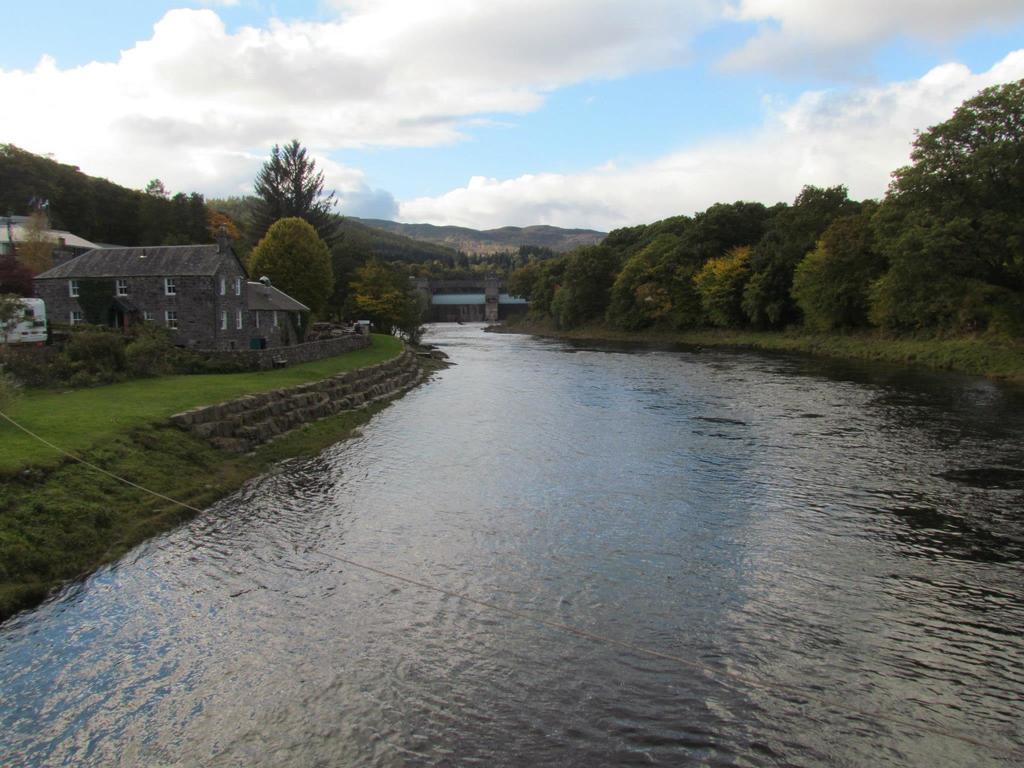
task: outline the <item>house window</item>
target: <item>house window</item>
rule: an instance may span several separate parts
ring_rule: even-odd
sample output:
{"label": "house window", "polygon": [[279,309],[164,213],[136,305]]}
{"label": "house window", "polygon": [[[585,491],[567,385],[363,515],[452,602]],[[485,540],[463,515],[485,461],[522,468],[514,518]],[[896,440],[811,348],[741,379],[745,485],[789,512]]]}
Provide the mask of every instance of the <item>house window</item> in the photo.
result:
{"label": "house window", "polygon": [[176,295],[177,291],[176,280],[175,278],[164,278],[165,288],[165,295],[171,296]]}
{"label": "house window", "polygon": [[154,320],[154,316],[151,311],[145,310],[147,311],[143,311],[143,320],[146,322],[151,322]]}
{"label": "house window", "polygon": [[167,327],[171,329],[178,329],[178,318],[177,311],[173,310],[166,310],[165,313],[165,319]]}
{"label": "house window", "polygon": [[243,310],[239,309],[236,314],[236,329],[243,329]]}
{"label": "house window", "polygon": [[258,330],[260,327],[260,313],[257,311],[253,312],[255,326]]}
{"label": "house window", "polygon": [[70,312],[70,323],[72,326],[82,324],[84,320],[82,311],[74,310]]}
{"label": "house window", "polygon": [[222,276],[220,279],[220,295],[226,295],[226,277]]}
{"label": "house window", "polygon": [[234,287],[236,296],[241,296],[241,278],[236,276]]}
{"label": "house window", "polygon": [[74,279],[69,280],[69,297],[79,297],[79,281]]}
{"label": "house window", "polygon": [[227,310],[223,310],[221,318],[221,330],[226,330],[228,326],[228,314]]}
{"label": "house window", "polygon": [[275,328],[279,326],[278,317],[278,313],[275,309],[275,311],[273,311],[273,325]]}
{"label": "house window", "polygon": [[116,279],[116,296],[128,296],[128,283],[127,279]]}

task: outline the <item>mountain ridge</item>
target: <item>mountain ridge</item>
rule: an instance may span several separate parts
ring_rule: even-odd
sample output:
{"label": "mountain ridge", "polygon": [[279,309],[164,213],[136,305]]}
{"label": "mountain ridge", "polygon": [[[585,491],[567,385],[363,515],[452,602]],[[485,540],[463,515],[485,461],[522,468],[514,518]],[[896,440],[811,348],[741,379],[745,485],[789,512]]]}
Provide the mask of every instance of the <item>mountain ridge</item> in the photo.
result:
{"label": "mountain ridge", "polygon": [[349,217],[369,227],[444,246],[471,254],[490,254],[518,249],[522,245],[548,248],[556,252],[566,252],[582,246],[599,244],[608,233],[582,228],[569,229],[545,225],[535,225],[524,227],[508,226],[485,230],[449,225],[435,225],[424,223],[411,224],[379,219]]}

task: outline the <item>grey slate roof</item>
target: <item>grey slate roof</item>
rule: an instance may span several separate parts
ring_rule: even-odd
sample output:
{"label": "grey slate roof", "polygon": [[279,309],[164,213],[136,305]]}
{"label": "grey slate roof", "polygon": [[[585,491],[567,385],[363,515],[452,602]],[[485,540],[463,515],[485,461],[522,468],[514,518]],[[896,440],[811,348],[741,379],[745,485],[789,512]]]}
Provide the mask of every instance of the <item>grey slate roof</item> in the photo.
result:
{"label": "grey slate roof", "polygon": [[310,308],[276,288],[259,282],[249,281],[247,289],[247,306],[250,311],[259,310],[293,311],[308,312]]}
{"label": "grey slate roof", "polygon": [[35,279],[74,278],[108,278],[142,276],[190,276],[213,275],[224,258],[233,258],[230,250],[226,253],[221,252],[217,244],[105,248],[88,251],[71,260],[38,275]]}

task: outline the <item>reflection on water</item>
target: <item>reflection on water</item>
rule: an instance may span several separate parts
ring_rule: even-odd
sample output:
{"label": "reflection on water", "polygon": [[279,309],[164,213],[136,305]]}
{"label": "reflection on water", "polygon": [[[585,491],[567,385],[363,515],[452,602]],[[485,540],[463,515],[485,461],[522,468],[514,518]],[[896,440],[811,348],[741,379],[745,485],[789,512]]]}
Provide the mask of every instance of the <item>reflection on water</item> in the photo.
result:
{"label": "reflection on water", "polygon": [[[576,347],[553,341],[484,334],[478,326],[436,326],[431,333],[457,364],[376,417],[360,437],[309,460],[292,460],[177,531],[148,543],[117,564],[0,629],[0,762],[6,765],[682,765],[1013,765],[1020,745],[1024,683],[1024,395],[980,379],[736,352]],[[335,558],[347,558],[684,659],[685,665],[577,637],[353,568]]]}

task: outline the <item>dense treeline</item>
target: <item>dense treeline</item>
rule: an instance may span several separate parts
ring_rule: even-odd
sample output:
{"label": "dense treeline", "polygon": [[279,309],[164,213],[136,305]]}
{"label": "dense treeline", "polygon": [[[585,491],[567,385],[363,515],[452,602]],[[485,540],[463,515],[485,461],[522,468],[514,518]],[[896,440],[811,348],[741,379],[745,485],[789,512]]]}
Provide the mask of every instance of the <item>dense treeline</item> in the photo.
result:
{"label": "dense treeline", "polygon": [[65,164],[28,152],[10,144],[0,144],[0,215],[26,215],[41,208],[46,210],[53,228],[66,230],[93,242],[130,246],[199,243],[211,241],[208,225],[206,202],[201,193],[167,195],[159,181],[151,182],[147,192],[129,189],[104,179],[86,175],[75,166]]}
{"label": "dense treeline", "polygon": [[884,201],[851,201],[845,187],[805,187],[792,203],[770,207],[746,202],[713,205],[704,212],[611,232],[601,245],[580,249],[560,258],[531,262],[511,273],[510,290],[529,299],[533,315],[552,318],[563,329],[596,322],[631,331],[654,327],[679,330],[703,326],[781,328],[802,324],[817,331],[874,327],[896,332],[991,333],[1015,337],[1024,336],[1024,80],[987,89],[958,108],[951,119],[918,135],[909,166],[896,170]]}

